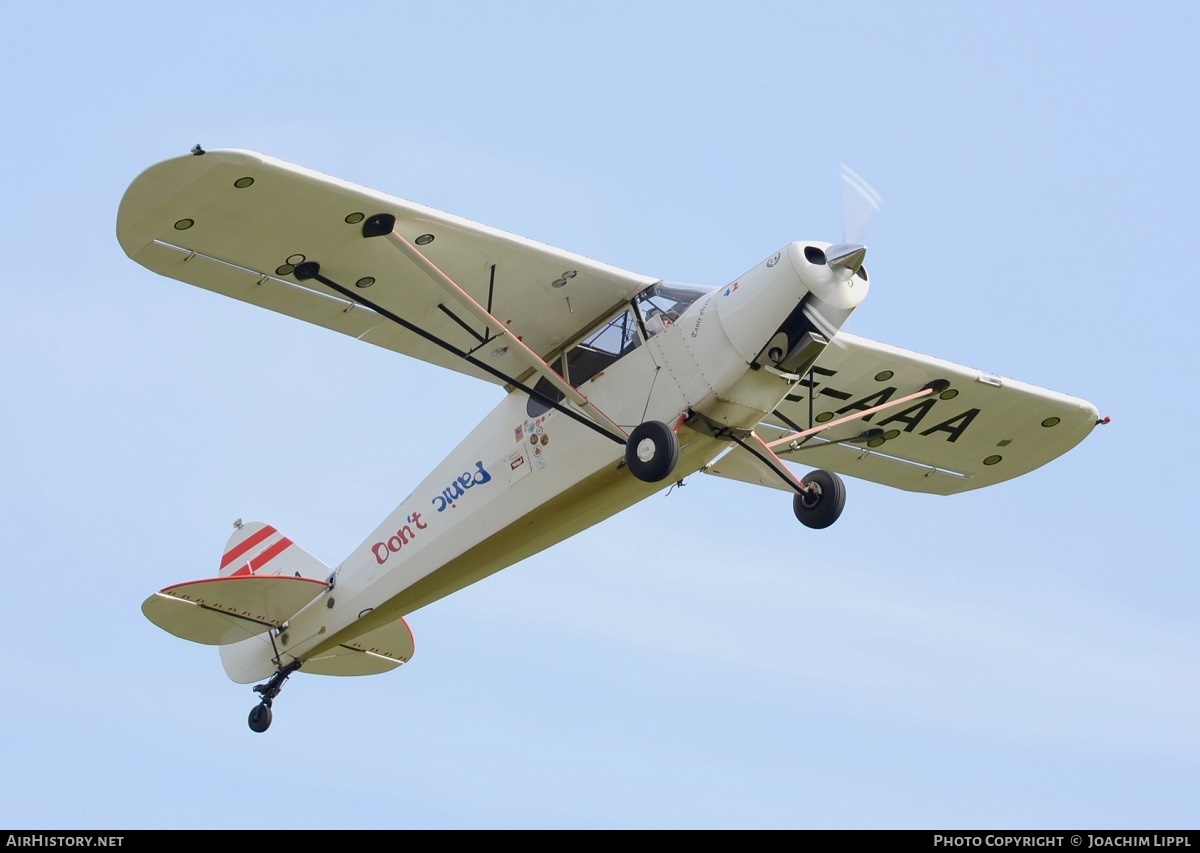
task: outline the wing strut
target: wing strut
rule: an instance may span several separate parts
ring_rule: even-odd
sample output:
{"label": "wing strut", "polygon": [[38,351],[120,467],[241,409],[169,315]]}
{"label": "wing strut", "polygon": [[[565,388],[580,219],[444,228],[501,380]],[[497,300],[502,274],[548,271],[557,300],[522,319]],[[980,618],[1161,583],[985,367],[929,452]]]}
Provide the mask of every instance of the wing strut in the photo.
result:
{"label": "wing strut", "polygon": [[299,281],[316,280],[353,302],[364,306],[408,330],[526,393],[598,433],[619,444],[626,445],[626,435],[612,432],[591,418],[580,414],[532,387],[521,382],[397,315],[359,294],[354,292],[321,274],[319,263],[308,261],[295,267],[294,274]]}
{"label": "wing strut", "polygon": [[[766,466],[792,490],[801,495],[808,494],[810,487],[798,479],[792,471],[776,453],[775,448],[787,446],[779,452],[786,453],[800,449],[804,441],[835,426],[863,418],[877,412],[920,398],[946,390],[950,384],[946,379],[939,379],[930,382],[919,391],[852,414],[806,430],[800,430],[768,443],[753,431],[744,439],[731,430],[727,437]],[[859,442],[869,440],[876,433],[882,434],[882,430],[870,430],[852,438],[839,441]],[[795,425],[783,418],[790,425]]]}
{"label": "wing strut", "polygon": [[831,421],[806,430],[800,430],[763,445],[769,450],[788,444],[788,450],[796,450],[800,448],[802,441],[841,424],[864,418],[878,412],[927,396],[944,391],[950,386],[949,380],[937,379],[928,383],[919,391]]}
{"label": "wing strut", "polygon": [[431,261],[413,244],[393,229],[397,218],[391,214],[381,213],[368,218],[362,228],[364,238],[381,237],[397,248],[436,284],[459,303],[463,308],[497,337],[502,338],[508,346],[523,356],[525,361],[556,390],[586,413],[598,424],[624,437],[628,436],[627,432],[596,407],[574,387],[568,383],[503,323],[496,318]]}

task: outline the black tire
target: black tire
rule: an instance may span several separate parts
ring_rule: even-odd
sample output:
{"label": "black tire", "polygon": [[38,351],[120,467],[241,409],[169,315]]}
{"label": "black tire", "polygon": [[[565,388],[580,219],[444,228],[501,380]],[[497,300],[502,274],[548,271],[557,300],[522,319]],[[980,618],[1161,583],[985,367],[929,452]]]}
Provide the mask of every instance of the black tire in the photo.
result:
{"label": "black tire", "polygon": [[647,421],[634,428],[627,441],[625,458],[628,468],[635,477],[646,482],[658,482],[668,477],[675,468],[679,454],[679,439],[670,427],[660,421]]}
{"label": "black tire", "polygon": [[809,488],[806,494],[797,493],[793,500],[793,507],[796,518],[807,527],[814,529],[825,529],[839,519],[845,504],[846,492],[844,482],[837,474],[820,469],[810,472],[800,481]]}
{"label": "black tire", "polygon": [[269,727],[272,721],[272,712],[269,706],[260,703],[253,708],[249,713],[248,722],[249,727],[252,731],[260,733],[265,732]]}

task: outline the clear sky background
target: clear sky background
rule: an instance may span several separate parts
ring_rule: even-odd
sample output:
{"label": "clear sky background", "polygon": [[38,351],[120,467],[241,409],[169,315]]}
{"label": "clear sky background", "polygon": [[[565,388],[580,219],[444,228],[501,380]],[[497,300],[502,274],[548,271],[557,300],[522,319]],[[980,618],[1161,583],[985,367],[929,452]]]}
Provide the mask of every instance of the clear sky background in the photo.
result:
{"label": "clear sky background", "polygon": [[[1198,5],[1185,3],[600,3],[373,3],[18,4],[8,9],[1,39],[3,309],[0,313],[0,486],[7,652],[0,682],[0,826],[30,828],[1197,828],[1200,824],[1200,584],[1196,566],[1197,280]],[[791,240],[841,238],[840,162],[865,175],[885,201],[866,233],[873,289],[847,330],[1088,399],[1114,420],[1068,454],[1026,477],[972,494],[937,499],[852,480],[842,521],[824,532],[799,526],[783,493],[703,476],[409,617],[419,647],[411,665],[372,679],[291,678],[265,736],[246,728],[254,693],[226,679],[214,649],[180,641],[147,622],[138,607],[155,588],[213,574],[234,518],[269,521],[325,562],[336,565],[499,400],[500,389],[152,274],[124,257],[113,232],[120,195],[141,169],[199,145],[249,148],[659,278],[724,285]]]}

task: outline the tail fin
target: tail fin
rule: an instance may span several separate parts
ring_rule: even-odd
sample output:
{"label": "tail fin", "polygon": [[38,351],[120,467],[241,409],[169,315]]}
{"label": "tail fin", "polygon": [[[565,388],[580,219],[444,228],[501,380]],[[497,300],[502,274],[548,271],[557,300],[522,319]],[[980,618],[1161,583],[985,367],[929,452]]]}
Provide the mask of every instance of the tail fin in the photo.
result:
{"label": "tail fin", "polygon": [[279,626],[330,588],[332,569],[277,532],[274,527],[260,523],[242,525],[239,519],[235,532],[226,545],[217,577],[175,584],[149,596],[143,603],[142,611],[150,621],[172,634],[191,641],[211,645],[226,645],[257,636]]}
{"label": "tail fin", "polygon": [[301,548],[270,525],[259,522],[243,524],[240,519],[235,524],[235,531],[226,544],[218,573],[218,577],[269,576],[288,576],[326,580],[331,573],[331,568]]}

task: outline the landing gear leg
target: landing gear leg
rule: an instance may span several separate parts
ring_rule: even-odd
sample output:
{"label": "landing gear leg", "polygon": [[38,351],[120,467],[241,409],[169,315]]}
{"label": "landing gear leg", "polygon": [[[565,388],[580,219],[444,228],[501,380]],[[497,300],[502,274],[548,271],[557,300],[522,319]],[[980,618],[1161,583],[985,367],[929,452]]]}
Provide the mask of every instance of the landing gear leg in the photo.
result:
{"label": "landing gear leg", "polygon": [[300,668],[301,661],[293,661],[273,675],[269,681],[255,686],[253,690],[262,697],[260,703],[251,710],[248,719],[248,725],[251,730],[259,733],[264,732],[268,729],[272,721],[272,703],[281,690],[284,683],[290,675]]}

